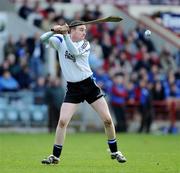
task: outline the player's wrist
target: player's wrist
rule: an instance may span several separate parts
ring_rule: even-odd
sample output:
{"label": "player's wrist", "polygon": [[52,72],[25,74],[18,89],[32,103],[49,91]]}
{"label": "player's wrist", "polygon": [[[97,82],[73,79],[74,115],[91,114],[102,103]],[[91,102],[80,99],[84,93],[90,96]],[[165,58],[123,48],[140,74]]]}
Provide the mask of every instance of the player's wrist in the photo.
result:
{"label": "player's wrist", "polygon": [[68,31],[66,32],[61,32],[62,35],[65,36],[69,35]]}

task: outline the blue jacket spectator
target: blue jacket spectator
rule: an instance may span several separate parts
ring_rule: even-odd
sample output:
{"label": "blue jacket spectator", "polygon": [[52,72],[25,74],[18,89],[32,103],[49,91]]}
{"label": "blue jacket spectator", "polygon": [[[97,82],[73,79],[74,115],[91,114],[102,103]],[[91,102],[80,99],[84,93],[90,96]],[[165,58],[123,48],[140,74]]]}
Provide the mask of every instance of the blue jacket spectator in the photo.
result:
{"label": "blue jacket spectator", "polygon": [[138,132],[143,132],[144,129],[146,132],[147,133],[151,132],[150,131],[151,126],[153,117],[153,111],[151,95],[150,91],[148,89],[148,84],[146,80],[142,79],[140,82],[140,106],[139,110],[141,115],[141,124],[139,128]]}
{"label": "blue jacket spectator", "polygon": [[98,68],[94,73],[94,76],[98,85],[102,88],[105,93],[109,94],[111,92],[110,89],[111,91],[112,82],[109,76],[102,68]]}
{"label": "blue jacket spectator", "polygon": [[176,83],[170,85],[169,95],[166,97],[169,97],[180,98],[180,88],[178,87]]}
{"label": "blue jacket spectator", "polygon": [[141,105],[146,105],[149,99],[150,94],[147,88],[142,88],[141,90],[140,101]]}
{"label": "blue jacket spectator", "polygon": [[116,120],[116,128],[117,132],[126,132],[127,130],[127,122],[126,117],[124,104],[125,104],[127,96],[127,93],[126,88],[124,84],[124,74],[120,73],[115,73],[115,75],[113,77],[113,82],[114,82],[112,87],[111,94],[111,105],[114,112],[114,113]]}
{"label": "blue jacket spectator", "polygon": [[128,101],[135,101],[136,97],[135,88],[136,87],[134,83],[131,81],[129,81],[129,83],[127,85],[128,99]]}
{"label": "blue jacket spectator", "polygon": [[124,78],[123,74],[119,73],[117,73],[113,78],[113,82],[114,82],[111,89],[111,103],[115,105],[120,105],[118,106],[125,104],[127,96],[127,91],[124,84]]}
{"label": "blue jacket spectator", "polygon": [[3,91],[17,91],[19,89],[19,85],[17,81],[13,78],[8,70],[5,70],[3,74],[4,75],[0,77],[0,90]]}

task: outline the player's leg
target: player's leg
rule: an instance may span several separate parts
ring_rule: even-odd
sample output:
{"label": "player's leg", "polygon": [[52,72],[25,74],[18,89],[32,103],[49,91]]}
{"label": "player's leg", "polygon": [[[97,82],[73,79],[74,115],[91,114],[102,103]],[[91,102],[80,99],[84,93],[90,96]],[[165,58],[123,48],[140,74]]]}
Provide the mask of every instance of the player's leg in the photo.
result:
{"label": "player's leg", "polygon": [[118,151],[117,146],[115,130],[114,126],[110,113],[107,103],[104,97],[102,97],[91,103],[91,105],[97,113],[98,113],[102,120],[104,124],[105,130],[106,133],[108,138],[108,142],[109,148],[111,152],[111,158],[113,159],[117,159],[120,163],[126,162],[126,158],[124,157],[120,151]]}
{"label": "player's leg", "polygon": [[57,164],[59,161],[59,157],[60,157],[63,145],[65,139],[66,131],[67,126],[77,108],[78,104],[70,103],[63,103],[61,107],[60,114],[60,116],[56,130],[55,141],[55,143],[53,147],[53,155],[51,155],[47,158],[43,160],[42,161],[43,164]]}
{"label": "player's leg", "polygon": [[65,137],[66,131],[67,126],[73,115],[77,108],[78,104],[70,103],[63,103],[61,108],[59,121],[57,126],[56,131],[55,144],[59,145],[63,145]]}
{"label": "player's leg", "polygon": [[111,118],[109,110],[106,102],[104,98],[105,97],[102,97],[100,98],[91,104],[91,105],[99,115],[102,120],[104,124],[106,135],[107,133],[108,140],[112,140],[112,139],[116,138],[114,125],[112,121],[112,118]]}

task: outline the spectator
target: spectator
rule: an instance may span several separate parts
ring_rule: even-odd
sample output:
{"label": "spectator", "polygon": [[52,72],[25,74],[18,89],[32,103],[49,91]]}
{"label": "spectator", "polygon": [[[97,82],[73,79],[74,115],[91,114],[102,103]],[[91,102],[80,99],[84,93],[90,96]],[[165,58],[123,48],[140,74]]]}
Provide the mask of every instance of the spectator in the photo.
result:
{"label": "spectator", "polygon": [[154,51],[155,52],[151,52],[150,55],[150,63],[154,65],[157,65],[159,69],[161,65],[160,66],[160,61],[158,53]]}
{"label": "spectator", "polygon": [[18,59],[19,62],[19,59],[24,58],[27,56],[28,50],[27,39],[25,35],[23,34],[21,34],[19,39],[16,44],[16,55]]}
{"label": "spectator", "polygon": [[91,49],[89,61],[91,68],[94,70],[98,68],[102,67],[103,63],[102,50],[102,49],[97,42],[97,39],[94,39],[91,43]]}
{"label": "spectator", "polygon": [[93,14],[92,13],[93,19],[97,19],[101,17],[102,15],[101,8],[100,10],[100,5],[96,5],[95,8],[96,9],[92,12]]}
{"label": "spectator", "polygon": [[5,44],[4,47],[4,56],[6,57],[10,54],[15,54],[16,52],[16,48],[15,43],[12,36],[13,35],[9,35],[8,40]]}
{"label": "spectator", "polygon": [[89,56],[89,60],[90,58],[89,63],[91,67],[93,71],[94,70],[101,67],[103,64],[103,60],[98,57],[97,56],[94,51],[91,51],[90,55]]}
{"label": "spectator", "polygon": [[85,4],[83,10],[81,20],[84,21],[88,21],[93,20],[93,15],[91,10],[89,10],[88,5],[89,4]]}
{"label": "spectator", "polygon": [[96,79],[96,83],[97,81],[98,86],[100,86],[103,91],[108,94],[110,94],[110,90],[112,85],[112,82],[107,72],[105,72],[105,70],[101,67],[97,68],[96,68],[94,72],[94,76]]}
{"label": "spectator", "polygon": [[170,71],[171,70],[175,71],[177,70],[177,66],[175,62],[174,61],[173,57],[170,52],[169,48],[166,46],[162,49],[162,50],[160,54],[160,61],[164,72]]}
{"label": "spectator", "polygon": [[36,25],[34,26],[40,27],[41,25],[41,24],[43,17],[43,12],[42,14],[43,11],[40,7],[39,1],[36,1],[34,5],[33,11],[29,14],[28,18],[28,22],[31,24]]}
{"label": "spectator", "polygon": [[135,86],[134,82],[130,81],[127,83],[127,87],[128,99],[127,99],[129,103],[134,103],[136,99],[136,97],[135,93],[136,95],[135,90]]}
{"label": "spectator", "polygon": [[163,86],[165,90],[166,99],[167,98],[171,97],[170,96],[170,94],[171,86],[173,86],[176,82],[175,75],[173,71],[171,71],[167,74],[169,75],[165,77],[167,78],[163,81]]}
{"label": "spectator", "polygon": [[19,85],[17,81],[16,82],[15,78],[12,77],[10,72],[7,70],[6,69],[3,73],[3,74],[0,78],[0,90],[3,91],[18,91],[19,89]]}
{"label": "spectator", "polygon": [[122,51],[120,54],[119,59],[121,68],[120,66],[120,68],[124,74],[128,73],[129,75],[131,73],[133,69],[132,70],[132,66],[128,60],[127,55],[125,51]]}
{"label": "spectator", "polygon": [[142,79],[147,82],[149,81],[148,71],[144,68],[141,68],[139,71],[139,79]]}
{"label": "spectator", "polygon": [[148,71],[149,71],[151,66],[150,61],[150,54],[146,52],[145,54],[144,52],[142,59],[141,59],[138,61],[137,62],[135,65],[134,70],[137,71],[138,71],[142,68],[144,68]]}
{"label": "spectator", "polygon": [[33,11],[32,8],[29,7],[28,0],[23,0],[23,4],[20,8],[18,13],[20,14],[18,15],[24,19],[28,19],[27,18],[31,13]]}
{"label": "spectator", "polygon": [[179,98],[179,90],[180,92],[179,79],[178,81],[175,77],[175,73],[172,71],[170,71],[168,75],[168,77],[167,81],[164,82],[165,90],[166,97],[167,99],[170,98]]}
{"label": "spectator", "polygon": [[110,36],[108,32],[104,32],[102,38],[101,47],[102,45],[103,55],[104,59],[108,59],[108,58],[110,54],[112,49],[111,40]]}
{"label": "spectator", "polygon": [[162,79],[161,78],[160,70],[157,65],[152,65],[149,72],[148,73],[148,81],[152,83],[153,83]]}
{"label": "spectator", "polygon": [[102,34],[100,30],[100,27],[98,25],[94,24],[93,24],[87,28],[88,30],[88,34],[89,32],[88,38],[91,39],[91,40],[96,38],[97,40],[98,38],[98,43],[101,38]]}
{"label": "spectator", "polygon": [[20,68],[16,62],[16,58],[14,54],[10,54],[7,56],[7,60],[9,65],[9,70],[13,77],[16,78],[18,73],[20,72]]}
{"label": "spectator", "polygon": [[174,98],[179,99],[180,97],[180,88],[175,84],[177,83],[172,83],[170,86],[170,91],[169,96],[170,98]]}
{"label": "spectator", "polygon": [[136,55],[135,54],[138,50],[138,49],[135,43],[136,37],[135,39],[134,33],[135,35],[134,31],[130,31],[132,32],[129,32],[125,42],[125,46],[124,49],[128,55],[128,60],[132,60],[132,56]]}
{"label": "spectator", "polygon": [[53,8],[54,2],[51,0],[49,1],[48,2],[48,6],[49,7],[45,8],[45,10],[47,13],[53,12],[54,14],[55,12],[54,6]]}
{"label": "spectator", "polygon": [[0,76],[2,76],[5,70],[9,70],[9,65],[10,67],[8,60],[4,60],[2,64],[0,64]]}
{"label": "spectator", "polygon": [[45,31],[49,31],[50,29],[53,25],[55,17],[55,12],[51,11],[49,12],[48,12],[46,17],[42,20],[41,24],[41,28]]}
{"label": "spectator", "polygon": [[30,71],[28,66],[26,65],[24,65],[24,67],[23,65],[21,69],[20,67],[20,70],[18,74],[17,73],[16,78],[19,84],[21,89],[31,89],[31,86],[32,80],[30,76]]}
{"label": "spectator", "polygon": [[35,93],[34,97],[35,101],[34,99],[35,104],[45,104],[45,93],[46,89],[45,82],[45,78],[43,77],[38,77],[36,81],[34,88],[33,86],[34,95]]}
{"label": "spectator", "polygon": [[146,46],[142,44],[142,45],[139,46],[139,50],[136,52],[135,57],[136,61],[140,61],[143,60],[144,55],[147,53],[147,47]]}
{"label": "spectator", "polygon": [[155,82],[152,93],[152,96],[153,100],[157,101],[161,101],[165,100],[165,95],[164,88],[160,81],[156,81],[158,82]]}
{"label": "spectator", "polygon": [[111,42],[113,46],[117,46],[120,51],[122,48],[123,43],[124,45],[125,40],[125,36],[121,26],[119,24],[115,29],[113,34],[111,38]]}
{"label": "spectator", "polygon": [[125,104],[128,94],[127,96],[127,91],[124,82],[124,75],[121,73],[115,73],[113,77],[113,83],[111,93],[111,97],[110,97],[112,108],[114,112],[116,120],[116,128],[117,132],[126,132],[127,130],[127,123],[125,111]]}
{"label": "spectator", "polygon": [[43,66],[44,60],[44,48],[41,42],[40,41],[40,33],[35,33],[34,37],[30,38],[27,40],[28,46],[28,51],[30,54],[30,66],[32,73],[32,79],[36,79],[40,76],[43,75],[44,70]]}
{"label": "spectator", "polygon": [[91,43],[91,48],[93,52],[94,50],[94,52],[99,59],[103,59],[103,53],[102,48],[99,43],[97,38],[94,38]]}
{"label": "spectator", "polygon": [[48,86],[45,93],[46,102],[48,105],[48,114],[49,118],[48,123],[49,131],[50,133],[55,131],[58,121],[60,112],[60,108],[63,102],[64,96],[65,93],[60,81],[59,78],[56,78],[51,81],[51,86]]}
{"label": "spectator", "polygon": [[116,56],[114,54],[110,54],[109,58],[106,60],[105,60],[104,64],[104,68],[107,72],[108,70],[110,75],[111,74],[110,76],[113,76],[114,74],[115,73],[121,69],[120,67],[120,63]]}
{"label": "spectator", "polygon": [[149,90],[148,89],[147,81],[143,79],[141,79],[140,84],[140,109],[141,119],[141,123],[138,131],[139,133],[143,132],[144,129],[146,133],[149,133],[150,131],[151,126],[153,118],[153,114],[152,101],[151,95]]}

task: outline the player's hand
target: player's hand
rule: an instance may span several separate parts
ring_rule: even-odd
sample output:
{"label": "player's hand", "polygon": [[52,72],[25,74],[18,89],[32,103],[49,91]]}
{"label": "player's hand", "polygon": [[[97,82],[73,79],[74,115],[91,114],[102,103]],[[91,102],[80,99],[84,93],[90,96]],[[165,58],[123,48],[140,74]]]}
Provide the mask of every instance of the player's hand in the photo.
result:
{"label": "player's hand", "polygon": [[60,34],[64,34],[62,35],[67,34],[68,34],[69,28],[70,27],[66,24],[62,25],[55,25],[52,29],[55,33]]}

